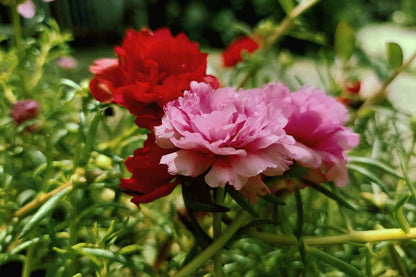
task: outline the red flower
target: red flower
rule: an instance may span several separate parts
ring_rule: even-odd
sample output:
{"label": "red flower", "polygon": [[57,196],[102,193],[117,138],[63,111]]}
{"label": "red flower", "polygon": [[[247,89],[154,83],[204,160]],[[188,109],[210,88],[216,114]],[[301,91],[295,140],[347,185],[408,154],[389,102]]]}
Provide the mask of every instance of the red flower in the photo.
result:
{"label": "red flower", "polygon": [[358,94],[361,88],[361,82],[359,81],[355,81],[353,82],[348,82],[345,87],[347,91],[353,94]]}
{"label": "red flower", "polygon": [[251,38],[249,37],[242,37],[232,42],[226,49],[222,54],[224,66],[233,66],[235,65],[242,60],[242,56],[241,54],[243,50],[248,52],[251,53],[255,52],[259,47],[258,43]]}
{"label": "red flower", "polygon": [[351,103],[349,99],[345,97],[341,96],[336,96],[335,99],[339,102],[345,105],[345,106],[349,106]]}
{"label": "red flower", "polygon": [[172,191],[179,182],[178,180],[173,182],[171,181],[175,176],[169,174],[167,166],[159,164],[161,157],[166,154],[173,152],[172,149],[163,149],[155,144],[155,137],[149,133],[148,138],[145,142],[143,147],[136,150],[133,157],[128,158],[125,163],[129,171],[133,174],[131,178],[123,178],[120,185],[128,194],[133,195],[132,202],[139,206],[140,203],[147,203],[171,193]]}
{"label": "red flower", "polygon": [[96,74],[90,84],[91,92],[98,101],[105,102],[114,102],[125,107],[132,113],[137,116],[136,124],[141,127],[151,129],[156,125],[161,124],[160,119],[163,114],[162,108],[164,104],[182,95],[184,90],[188,89],[191,81],[203,81],[206,76],[207,54],[200,53],[197,43],[191,42],[183,33],[173,36],[168,29],[160,29],[153,32],[145,29],[141,31],[128,30],[120,47],[115,47],[115,52],[118,57],[118,62],[109,59],[96,61],[90,70]]}
{"label": "red flower", "polygon": [[14,104],[10,114],[13,118],[16,123],[19,124],[25,121],[36,117],[39,111],[39,105],[36,101],[32,100],[22,100],[20,101],[19,101]]}
{"label": "red flower", "polygon": [[92,66],[90,66],[90,71],[95,74],[95,77],[91,80],[90,84],[90,88],[91,92],[96,99],[101,102],[107,103],[114,102],[114,95],[117,91],[117,88],[123,85],[124,77],[119,68],[119,64],[117,59],[104,58],[104,59],[95,60]]}

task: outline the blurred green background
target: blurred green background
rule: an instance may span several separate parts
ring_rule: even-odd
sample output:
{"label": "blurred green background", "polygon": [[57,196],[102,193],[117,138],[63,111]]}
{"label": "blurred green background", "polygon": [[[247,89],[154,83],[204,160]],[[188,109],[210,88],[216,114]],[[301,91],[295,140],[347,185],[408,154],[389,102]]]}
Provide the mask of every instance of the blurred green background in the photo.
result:
{"label": "blurred green background", "polygon": [[[285,14],[281,7],[282,0],[231,0],[227,1],[215,0],[194,1],[180,0],[88,0],[57,0],[49,4],[39,0],[35,0],[36,4],[43,8],[43,13],[54,17],[62,28],[73,32],[75,38],[74,45],[114,44],[121,40],[126,28],[139,29],[145,25],[152,29],[167,26],[175,33],[183,31],[189,36],[191,40],[198,41],[203,47],[222,48],[227,45],[240,34],[232,26],[237,23],[253,26],[265,18],[271,18],[278,22],[283,18]],[[416,26],[416,0],[322,0],[318,5],[306,14],[302,20],[306,21],[311,31],[321,33],[330,44],[336,26],[339,21],[345,21],[356,29],[360,28],[372,22],[384,22],[389,21],[404,26]],[[291,51],[307,51],[315,46],[290,36],[283,43],[290,46]],[[3,5],[0,11],[2,24],[8,24],[11,16]],[[38,18],[26,20],[26,26],[42,17],[42,12],[38,11]]]}

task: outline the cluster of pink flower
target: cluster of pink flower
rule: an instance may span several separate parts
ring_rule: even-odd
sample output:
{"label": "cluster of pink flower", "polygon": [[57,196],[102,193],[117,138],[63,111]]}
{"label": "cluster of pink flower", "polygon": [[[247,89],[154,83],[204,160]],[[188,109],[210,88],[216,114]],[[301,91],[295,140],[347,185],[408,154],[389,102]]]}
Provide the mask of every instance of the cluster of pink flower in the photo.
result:
{"label": "cluster of pink flower", "polygon": [[168,194],[186,178],[203,176],[206,184],[211,187],[223,187],[228,184],[238,190],[253,203],[257,198],[271,192],[263,180],[264,176],[280,176],[295,163],[310,169],[303,177],[318,183],[332,181],[341,187],[347,183],[346,157],[344,152],[356,146],[360,137],[344,126],[348,116],[346,108],[334,99],[327,96],[324,91],[310,87],[304,87],[293,93],[282,83],[268,84],[261,88],[236,91],[233,87],[220,88],[216,78],[206,74],[206,55],[200,52],[196,43],[192,43],[182,34],[173,37],[167,28],[153,32],[149,30],[129,31],[121,46],[114,49],[119,59],[101,59],[90,68],[95,75],[90,84],[91,93],[101,102],[113,102],[125,107],[137,117],[136,124],[152,131],[142,148],[136,150],[133,157],[127,158],[126,165],[133,177],[121,179],[121,187],[130,191],[136,204],[145,203]]}

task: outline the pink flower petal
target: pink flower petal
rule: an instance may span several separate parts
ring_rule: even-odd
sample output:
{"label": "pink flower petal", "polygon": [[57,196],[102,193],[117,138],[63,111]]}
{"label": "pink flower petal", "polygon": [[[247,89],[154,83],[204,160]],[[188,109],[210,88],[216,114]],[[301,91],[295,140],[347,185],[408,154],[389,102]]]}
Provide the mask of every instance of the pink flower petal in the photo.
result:
{"label": "pink flower petal", "polygon": [[226,158],[221,159],[217,159],[208,173],[206,174],[205,179],[206,183],[211,187],[224,187],[228,183],[233,186],[236,190],[240,190],[246,183],[248,178],[237,174],[235,172]]}
{"label": "pink flower petal", "polygon": [[241,190],[241,194],[247,198],[248,198],[249,202],[253,203],[254,205],[259,199],[259,198],[267,194],[271,193],[269,189],[264,183],[262,180],[260,175],[256,175],[258,176],[250,177],[248,180],[245,185]]}
{"label": "pink flower petal", "polygon": [[212,159],[202,154],[195,151],[183,150],[178,151],[167,155],[162,156],[160,163],[168,165],[168,172],[173,175],[181,174],[180,175],[196,177],[204,172],[209,168],[212,163]]}
{"label": "pink flower petal", "polygon": [[35,14],[36,10],[36,7],[34,3],[30,0],[27,0],[21,4],[18,5],[17,10],[17,11],[22,17],[27,18],[33,18]]}
{"label": "pink flower petal", "polygon": [[297,142],[293,145],[285,145],[285,148],[289,150],[292,154],[297,163],[303,166],[310,168],[315,168],[319,166],[321,164],[322,160],[320,154],[315,151],[299,142]]}
{"label": "pink flower petal", "polygon": [[268,170],[268,173],[274,172],[273,176],[280,175],[290,167],[288,167],[292,162],[292,157],[289,157],[290,153],[286,149],[286,148],[280,145],[274,145],[260,151],[254,152],[248,152],[246,156],[236,156],[230,157],[230,159],[233,169],[239,174],[246,177],[255,176],[267,170]]}

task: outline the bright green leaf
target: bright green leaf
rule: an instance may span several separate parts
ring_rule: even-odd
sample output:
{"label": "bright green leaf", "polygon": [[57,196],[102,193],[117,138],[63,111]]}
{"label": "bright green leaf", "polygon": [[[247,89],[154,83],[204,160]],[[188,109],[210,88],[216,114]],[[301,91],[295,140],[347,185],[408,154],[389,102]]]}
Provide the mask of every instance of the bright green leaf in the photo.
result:
{"label": "bright green leaf", "polygon": [[351,57],[354,52],[355,48],[355,33],[353,29],[346,23],[344,22],[340,22],[337,26],[335,33],[335,52],[336,56],[344,60],[344,61],[348,61]]}
{"label": "bright green leaf", "polygon": [[386,47],[387,49],[387,59],[390,65],[395,69],[400,67],[403,63],[403,53],[402,49],[400,45],[394,42],[388,42]]}
{"label": "bright green leaf", "polygon": [[50,214],[54,209],[62,198],[70,191],[71,191],[72,187],[67,187],[53,196],[44,204],[38,210],[24,227],[21,232],[20,237],[23,237],[36,227],[39,222]]}
{"label": "bright green leaf", "polygon": [[288,14],[293,10],[294,6],[293,0],[279,0],[279,2],[282,8],[285,12],[287,14]]}

